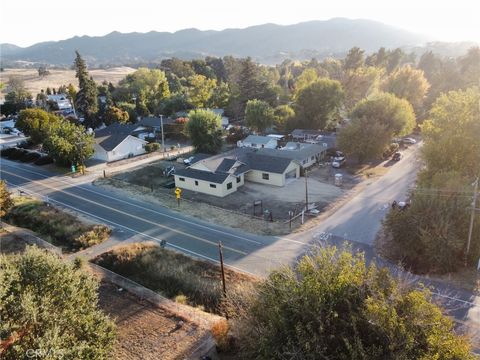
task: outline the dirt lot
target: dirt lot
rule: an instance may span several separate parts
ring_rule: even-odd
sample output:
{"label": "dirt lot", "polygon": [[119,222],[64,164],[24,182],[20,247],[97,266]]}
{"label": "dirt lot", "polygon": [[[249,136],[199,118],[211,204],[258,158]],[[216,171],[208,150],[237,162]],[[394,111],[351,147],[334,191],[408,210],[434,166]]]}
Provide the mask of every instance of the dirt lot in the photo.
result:
{"label": "dirt lot", "polygon": [[[52,88],[57,88],[62,85],[72,84],[77,87],[79,81],[75,78],[75,74],[74,70],[50,70],[50,75],[43,77],[39,77],[37,69],[4,69],[6,70],[0,74],[0,80],[5,83],[8,83],[9,77],[12,76],[17,76],[24,80],[26,89],[31,92],[34,97],[41,89]],[[98,84],[104,81],[111,82],[115,85],[116,84],[127,75],[135,71],[135,69],[127,67],[118,67],[104,70],[100,69],[93,70],[89,70],[89,73]],[[0,95],[0,99],[3,99],[5,94],[2,92]]]}
{"label": "dirt lot", "polygon": [[193,351],[201,338],[206,335],[206,331],[174,315],[163,309],[156,307],[145,301],[141,300],[132,294],[125,291],[119,292],[116,286],[110,283],[102,282],[99,291],[99,306],[114,319],[117,326],[117,341],[112,358],[117,360],[144,359],[181,359]]}

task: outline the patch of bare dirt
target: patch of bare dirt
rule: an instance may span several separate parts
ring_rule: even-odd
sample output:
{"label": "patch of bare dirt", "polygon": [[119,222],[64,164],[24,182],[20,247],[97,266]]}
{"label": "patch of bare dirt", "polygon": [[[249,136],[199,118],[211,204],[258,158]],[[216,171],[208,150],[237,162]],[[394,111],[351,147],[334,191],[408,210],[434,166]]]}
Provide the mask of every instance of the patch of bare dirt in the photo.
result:
{"label": "patch of bare dirt", "polygon": [[[182,213],[194,217],[228,227],[237,228],[252,233],[264,235],[281,235],[288,234],[290,231],[288,222],[280,221],[274,221],[272,222],[224,209],[201,202],[182,199],[179,207],[173,193],[173,189],[156,188],[153,192],[150,188],[134,185],[127,182],[112,178],[99,179],[94,182],[95,185],[105,187],[112,191],[118,191],[140,200],[160,205]],[[298,226],[298,221],[293,224],[292,228]]]}
{"label": "patch of bare dirt", "polygon": [[146,360],[162,359],[162,360],[187,358],[200,343],[203,337],[207,335],[206,331],[165,310],[140,299],[127,291],[119,291],[115,285],[107,282],[102,282],[99,291],[99,307],[114,319],[117,326],[117,341],[111,359],[123,360],[138,359]]}
{"label": "patch of bare dirt", "polygon": [[25,251],[25,249],[29,243],[21,237],[14,233],[7,232],[4,230],[0,230],[0,253],[4,254],[8,254],[21,253]]}

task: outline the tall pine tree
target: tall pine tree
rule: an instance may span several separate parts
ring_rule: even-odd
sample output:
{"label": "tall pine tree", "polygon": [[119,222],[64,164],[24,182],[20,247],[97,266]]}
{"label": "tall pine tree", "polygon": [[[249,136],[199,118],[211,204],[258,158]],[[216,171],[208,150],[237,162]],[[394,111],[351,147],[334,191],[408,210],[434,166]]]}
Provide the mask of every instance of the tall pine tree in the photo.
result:
{"label": "tall pine tree", "polygon": [[97,87],[92,77],[89,76],[86,64],[80,54],[76,50],[76,57],[74,62],[74,66],[76,71],[76,76],[79,82],[79,90],[76,96],[76,107],[79,112],[82,113],[85,119],[85,126],[90,127],[95,127],[97,122],[96,115],[98,111]]}

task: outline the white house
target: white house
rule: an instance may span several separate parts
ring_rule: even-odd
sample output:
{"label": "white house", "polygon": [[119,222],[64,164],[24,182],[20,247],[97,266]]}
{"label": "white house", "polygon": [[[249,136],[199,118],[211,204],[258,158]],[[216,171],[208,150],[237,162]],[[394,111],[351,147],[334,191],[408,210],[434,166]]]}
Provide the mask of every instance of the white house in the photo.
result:
{"label": "white house", "polygon": [[95,135],[94,154],[92,158],[109,162],[110,162],[134,156],[140,155],[145,153],[145,146],[148,142],[132,135],[137,125],[123,125],[116,123],[102,129],[95,131]]}
{"label": "white house", "polygon": [[237,142],[237,146],[240,147],[250,147],[259,149],[260,148],[265,148],[274,149],[277,147],[278,143],[277,139],[273,137],[267,136],[266,136],[249,135],[248,137],[243,140]]}
{"label": "white house", "polygon": [[242,148],[227,153],[206,158],[201,158],[197,161],[194,161],[191,166],[185,169],[178,170],[175,174],[175,185],[180,188],[215,196],[222,197],[226,196],[234,192],[245,183],[243,181],[248,181],[277,186],[284,186],[288,179],[297,178],[300,176],[300,166],[297,161],[290,159],[262,154],[260,150],[249,148]]}

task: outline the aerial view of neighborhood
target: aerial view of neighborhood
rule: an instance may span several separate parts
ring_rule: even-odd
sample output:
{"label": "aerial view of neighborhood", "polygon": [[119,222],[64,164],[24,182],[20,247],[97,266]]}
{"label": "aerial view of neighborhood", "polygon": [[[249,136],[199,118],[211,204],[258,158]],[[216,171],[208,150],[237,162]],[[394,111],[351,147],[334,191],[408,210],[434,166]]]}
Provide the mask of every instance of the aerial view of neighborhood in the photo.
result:
{"label": "aerial view of neighborhood", "polygon": [[0,359],[11,360],[418,360],[480,360],[480,40],[479,5],[469,0],[387,2],[342,0],[332,3],[299,1],[229,2],[213,0],[164,3],[145,0],[71,3],[57,0],[47,3],[29,1],[0,3],[3,30],[0,36]]}

